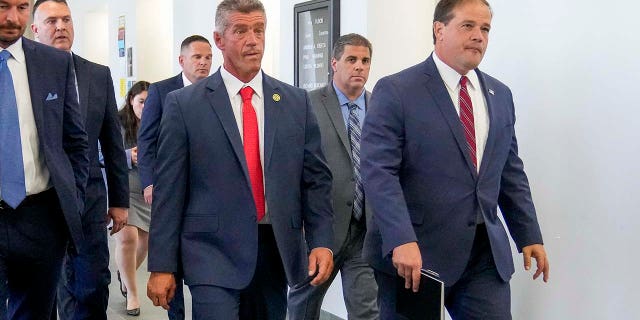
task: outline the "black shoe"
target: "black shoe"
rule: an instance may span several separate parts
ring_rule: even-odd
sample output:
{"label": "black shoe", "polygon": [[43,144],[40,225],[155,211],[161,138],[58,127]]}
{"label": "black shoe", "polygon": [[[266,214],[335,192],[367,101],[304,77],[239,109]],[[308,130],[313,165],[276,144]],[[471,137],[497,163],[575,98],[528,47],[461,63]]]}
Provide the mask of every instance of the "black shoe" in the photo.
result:
{"label": "black shoe", "polygon": [[126,311],[127,315],[132,316],[139,316],[140,314],[140,308],[136,308],[132,309],[127,309]]}
{"label": "black shoe", "polygon": [[[119,270],[117,270],[117,279],[119,282],[119,288],[123,297],[127,298],[127,293],[126,288],[123,284],[121,278]],[[139,315],[139,311],[138,309],[138,313]]]}

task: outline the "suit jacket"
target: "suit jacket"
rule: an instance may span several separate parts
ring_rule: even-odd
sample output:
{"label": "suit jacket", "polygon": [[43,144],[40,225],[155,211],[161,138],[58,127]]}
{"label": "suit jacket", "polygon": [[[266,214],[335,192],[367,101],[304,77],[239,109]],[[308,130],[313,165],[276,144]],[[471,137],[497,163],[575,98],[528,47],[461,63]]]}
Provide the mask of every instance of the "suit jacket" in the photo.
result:
{"label": "suit jacket", "polygon": [[72,238],[72,244],[77,248],[82,240],[81,214],[83,210],[89,163],[87,135],[84,128],[84,120],[78,103],[74,80],[72,73],[73,62],[69,54],[54,48],[34,42],[22,37],[23,47],[25,55],[31,100],[41,151],[50,174],[50,180],[58,196],[61,208]]}
{"label": "suit jacket", "polygon": [[391,253],[394,247],[417,240],[422,255],[423,267],[439,272],[447,286],[454,285],[466,267],[474,239],[477,213],[481,213],[484,219],[497,269],[503,280],[509,280],[514,270],[508,237],[497,213],[498,205],[519,251],[524,246],[543,242],[522,161],[518,156],[517,142],[514,129],[515,115],[512,94],[504,84],[476,69],[487,104],[490,121],[489,134],[478,174],[470,159],[462,126],[451,99],[431,57],[426,61],[396,74],[381,79],[374,88],[363,131],[361,148],[362,158],[361,167],[366,195],[373,208],[374,217],[365,240],[365,256],[374,267],[389,272],[396,272],[391,264]]}
{"label": "suit jacket", "polygon": [[[352,215],[355,186],[351,148],[347,129],[344,122],[338,98],[331,82],[326,86],[309,93],[314,112],[317,118],[322,138],[322,148],[333,177],[332,194],[334,217],[334,241],[333,246],[336,250],[336,256],[346,240]],[[370,219],[370,208],[365,204],[365,213]],[[365,92],[365,97],[368,104],[371,93]]]}
{"label": "suit jacket", "polygon": [[[89,61],[75,54],[73,56],[81,111],[86,121],[84,126],[88,136],[89,148],[89,178],[88,183],[104,183],[99,156],[98,141],[101,147],[106,175],[108,190],[108,202],[110,207],[129,207],[129,198],[127,165],[117,111],[114,88],[109,68]],[[104,194],[88,194],[87,197],[104,197]]]}
{"label": "suit jacket", "polygon": [[142,114],[140,127],[138,131],[138,170],[143,190],[148,186],[153,184],[153,178],[154,168],[157,151],[158,128],[160,124],[163,111],[163,103],[168,93],[184,87],[182,73],[173,77],[151,84],[148,91],[148,94]]}
{"label": "suit jacket", "polygon": [[[223,80],[219,71],[206,79],[182,89],[169,93],[160,127],[149,245],[149,271],[175,272],[181,256],[185,281],[188,285],[212,285],[236,289],[248,286],[256,267],[258,227],[254,202],[241,138]],[[265,197],[274,234],[288,280],[291,285],[301,282],[307,277],[307,256],[310,249],[318,247],[330,248],[333,240],[332,222],[333,218],[330,202],[331,174],[321,151],[320,132],[306,92],[264,75],[263,81],[265,117],[264,134],[264,169]]]}

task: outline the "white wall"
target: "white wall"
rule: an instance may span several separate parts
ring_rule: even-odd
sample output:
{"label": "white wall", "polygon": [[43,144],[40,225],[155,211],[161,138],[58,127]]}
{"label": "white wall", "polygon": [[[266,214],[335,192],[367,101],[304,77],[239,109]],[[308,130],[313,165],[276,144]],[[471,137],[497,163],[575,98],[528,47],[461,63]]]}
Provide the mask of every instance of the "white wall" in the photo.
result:
{"label": "white wall", "polygon": [[[521,155],[525,162],[551,262],[551,284],[530,281],[531,273],[524,272],[520,255],[514,254],[517,270],[512,281],[513,319],[633,319],[640,313],[640,295],[635,288],[640,281],[636,268],[640,261],[635,249],[640,237],[639,197],[635,196],[640,188],[637,160],[640,156],[636,131],[640,126],[640,113],[634,94],[640,68],[636,55],[640,51],[636,23],[640,4],[622,0],[602,1],[493,0],[494,17],[489,48],[481,68],[509,85],[514,92],[518,121],[516,125]],[[372,69],[367,88],[371,89],[379,78],[424,60],[432,50],[431,25],[434,0],[341,0],[341,33],[357,32],[372,40],[374,48]],[[124,75],[124,58],[118,58],[116,44],[117,16],[127,15],[127,47],[147,37],[147,31],[138,33],[136,19],[144,19],[159,8],[143,9],[130,0],[71,0],[71,7],[76,23],[76,52],[94,61],[107,60],[116,81]],[[188,2],[173,0],[173,18],[162,27],[159,20],[147,25],[149,32],[155,32],[153,46],[148,45],[147,52],[156,46],[164,48],[157,62],[154,55],[136,56],[137,78],[145,75],[168,77],[178,72],[177,64],[178,46],[185,36],[198,33],[212,40],[213,16],[218,1],[195,0]],[[293,6],[298,0],[264,0],[268,16],[267,43],[264,66],[267,73],[293,84]],[[342,317],[346,316],[338,279],[326,298],[324,309]],[[219,52],[214,48],[214,68],[222,62]],[[105,14],[108,21],[107,37],[103,32]]]}
{"label": "white wall", "polygon": [[[640,4],[623,0],[601,1],[493,0],[492,4],[495,12],[489,50],[482,68],[509,84],[514,94],[518,119],[516,127],[522,156],[525,162],[551,262],[551,282],[548,286],[532,282],[520,266],[512,282],[514,319],[633,319],[638,317],[640,306],[637,245],[640,241],[640,201],[636,194],[640,188],[638,133],[640,114],[634,89],[640,73],[637,54],[640,50],[636,22]],[[519,267],[522,260],[518,255],[515,260]]]}
{"label": "white wall", "polygon": [[[145,80],[151,82],[155,82],[166,78],[173,75],[172,68],[174,61],[178,59],[174,57],[173,20],[173,0],[137,0],[135,3],[135,19],[128,19],[127,24],[136,24],[136,40],[133,44],[134,62],[136,80]],[[127,49],[132,45],[126,44]]]}
{"label": "white wall", "polygon": [[172,50],[172,71],[163,78],[167,78],[177,74],[182,71],[177,61],[180,54],[180,47],[181,43],[186,37],[197,34],[207,38],[213,46],[212,73],[222,64],[222,57],[219,51],[215,47],[213,40],[214,21],[215,11],[219,0],[209,1],[187,1],[173,0],[173,41],[171,46]]}

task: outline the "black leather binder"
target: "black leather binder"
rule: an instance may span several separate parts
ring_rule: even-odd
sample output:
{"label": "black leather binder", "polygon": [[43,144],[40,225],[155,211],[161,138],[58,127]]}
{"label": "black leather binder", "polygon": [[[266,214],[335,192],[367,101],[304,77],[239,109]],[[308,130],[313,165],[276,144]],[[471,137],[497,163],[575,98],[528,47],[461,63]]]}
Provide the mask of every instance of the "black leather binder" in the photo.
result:
{"label": "black leather binder", "polygon": [[444,320],[444,283],[438,278],[438,274],[432,271],[423,269],[421,272],[421,278],[418,292],[414,293],[411,289],[404,289],[405,279],[399,276],[397,277],[396,302],[396,312],[410,320]]}

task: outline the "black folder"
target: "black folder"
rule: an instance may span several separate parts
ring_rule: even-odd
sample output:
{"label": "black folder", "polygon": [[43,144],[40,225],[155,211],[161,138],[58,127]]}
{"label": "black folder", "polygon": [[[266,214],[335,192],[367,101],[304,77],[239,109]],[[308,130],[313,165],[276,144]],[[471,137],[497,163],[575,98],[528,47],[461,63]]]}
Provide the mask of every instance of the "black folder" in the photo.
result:
{"label": "black folder", "polygon": [[396,312],[410,320],[444,320],[444,283],[439,279],[438,274],[432,271],[422,269],[419,290],[415,293],[411,289],[405,289],[405,279],[397,275],[396,304]]}

